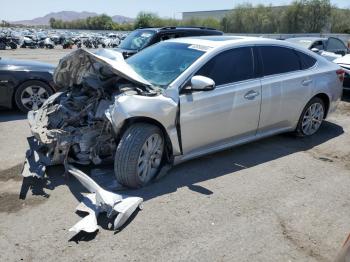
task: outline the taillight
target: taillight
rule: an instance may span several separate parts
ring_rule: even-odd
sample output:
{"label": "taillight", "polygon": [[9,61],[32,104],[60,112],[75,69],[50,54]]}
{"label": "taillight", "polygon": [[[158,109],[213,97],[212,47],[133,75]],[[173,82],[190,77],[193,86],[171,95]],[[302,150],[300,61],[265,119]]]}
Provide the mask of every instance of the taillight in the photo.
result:
{"label": "taillight", "polygon": [[343,82],[344,80],[345,75],[345,71],[342,69],[340,69],[336,71],[336,73],[340,81]]}

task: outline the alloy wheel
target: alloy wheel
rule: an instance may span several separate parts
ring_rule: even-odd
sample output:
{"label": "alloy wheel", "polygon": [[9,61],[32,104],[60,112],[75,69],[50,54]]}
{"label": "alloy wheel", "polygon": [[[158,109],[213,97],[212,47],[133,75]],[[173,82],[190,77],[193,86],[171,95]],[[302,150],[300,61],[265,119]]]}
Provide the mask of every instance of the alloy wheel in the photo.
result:
{"label": "alloy wheel", "polygon": [[155,175],[161,163],[163,153],[164,149],[164,145],[163,138],[158,134],[153,134],[147,139],[143,145],[138,159],[137,166],[137,173],[142,181],[147,181]]}
{"label": "alloy wheel", "polygon": [[44,88],[40,86],[27,86],[23,91],[21,95],[21,102],[26,109],[31,110],[36,110],[40,108],[44,102],[48,99],[49,95],[48,91]]}
{"label": "alloy wheel", "polygon": [[311,135],[315,133],[319,128],[323,120],[324,116],[324,109],[322,104],[320,103],[312,103],[306,111],[303,118],[302,123],[302,130],[305,135]]}

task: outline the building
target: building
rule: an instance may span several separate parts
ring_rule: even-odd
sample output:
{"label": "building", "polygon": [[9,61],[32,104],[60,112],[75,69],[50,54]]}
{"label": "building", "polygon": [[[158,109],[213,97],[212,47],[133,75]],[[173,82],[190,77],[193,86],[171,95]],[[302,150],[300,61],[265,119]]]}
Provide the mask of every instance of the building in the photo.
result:
{"label": "building", "polygon": [[[219,20],[220,20],[226,16],[228,14],[233,11],[235,10],[233,9],[226,9],[222,10],[218,10],[202,11],[182,12],[182,20],[199,19],[213,18]],[[282,9],[288,7],[286,6],[272,6],[272,9],[277,11],[282,10]],[[270,6],[265,6],[268,7]]]}

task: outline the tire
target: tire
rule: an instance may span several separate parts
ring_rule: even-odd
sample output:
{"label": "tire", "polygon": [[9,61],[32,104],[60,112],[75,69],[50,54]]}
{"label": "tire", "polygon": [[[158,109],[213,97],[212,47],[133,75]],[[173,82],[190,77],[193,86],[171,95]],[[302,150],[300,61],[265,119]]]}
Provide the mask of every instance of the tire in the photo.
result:
{"label": "tire", "polygon": [[[164,152],[164,138],[160,129],[156,126],[145,123],[137,123],[130,126],[124,133],[117,147],[115,156],[114,169],[115,175],[118,182],[123,185],[130,188],[139,188],[145,186],[150,180],[156,176],[160,169]],[[153,150],[149,150],[149,148],[153,148]]]}
{"label": "tire", "polygon": [[[297,127],[296,132],[297,136],[303,137],[310,136],[316,133],[319,129],[321,125],[325,115],[325,105],[323,100],[318,97],[313,97],[308,103],[305,107],[300,117]],[[310,113],[312,117],[310,119]]]}
{"label": "tire", "polygon": [[17,44],[16,44],[12,42],[9,44],[10,48],[14,50],[15,49],[17,49]]}
{"label": "tire", "polygon": [[6,44],[2,42],[0,42],[0,50],[5,50],[6,48]]}
{"label": "tire", "polygon": [[35,80],[31,80],[26,82],[25,82],[18,87],[15,93],[14,99],[17,106],[21,111],[25,113],[31,110],[35,110],[39,108],[45,102],[47,98],[53,94],[53,90],[51,89],[49,85],[41,81]]}

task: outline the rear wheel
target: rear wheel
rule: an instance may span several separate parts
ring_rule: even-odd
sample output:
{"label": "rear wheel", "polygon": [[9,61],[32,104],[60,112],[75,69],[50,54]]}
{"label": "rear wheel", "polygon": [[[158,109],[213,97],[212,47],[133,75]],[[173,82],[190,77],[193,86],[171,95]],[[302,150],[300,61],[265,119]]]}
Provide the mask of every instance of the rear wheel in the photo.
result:
{"label": "rear wheel", "polygon": [[296,132],[299,136],[310,136],[316,133],[319,129],[321,125],[325,115],[325,106],[323,100],[317,97],[314,97],[314,98],[310,100],[308,104],[306,105],[300,118],[299,121]]}
{"label": "rear wheel", "polygon": [[19,86],[16,91],[15,96],[15,100],[16,104],[21,111],[26,112],[39,109],[42,105],[49,97],[53,92],[49,85],[41,81],[33,80],[32,81],[28,81]]}
{"label": "rear wheel", "polygon": [[116,151],[114,166],[115,174],[118,182],[130,188],[138,188],[147,184],[159,171],[161,166],[164,149],[164,139],[161,130],[156,126],[145,123],[136,123],[129,127],[122,136]]}

